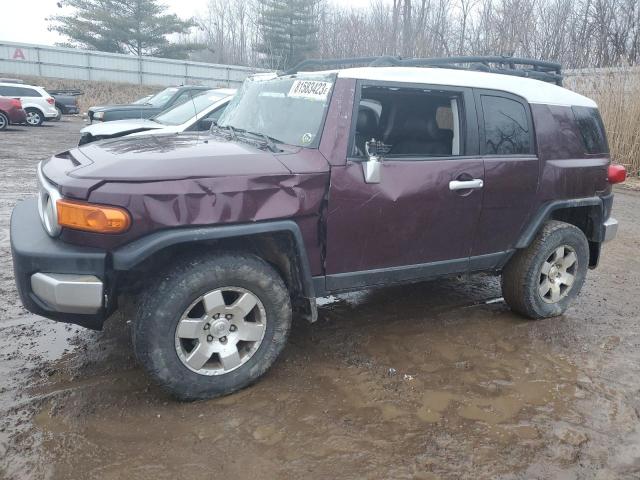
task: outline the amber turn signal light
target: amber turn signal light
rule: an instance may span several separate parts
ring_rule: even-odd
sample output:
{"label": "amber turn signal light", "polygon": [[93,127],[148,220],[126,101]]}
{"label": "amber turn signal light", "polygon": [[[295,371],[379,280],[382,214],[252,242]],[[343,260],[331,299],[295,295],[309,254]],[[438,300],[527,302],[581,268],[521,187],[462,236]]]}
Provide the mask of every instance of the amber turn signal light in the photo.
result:
{"label": "amber turn signal light", "polygon": [[57,201],[57,210],[58,222],[60,226],[85,231],[100,233],[120,233],[126,231],[131,224],[131,220],[130,216],[126,210],[116,207],[93,204],[66,200],[61,199]]}

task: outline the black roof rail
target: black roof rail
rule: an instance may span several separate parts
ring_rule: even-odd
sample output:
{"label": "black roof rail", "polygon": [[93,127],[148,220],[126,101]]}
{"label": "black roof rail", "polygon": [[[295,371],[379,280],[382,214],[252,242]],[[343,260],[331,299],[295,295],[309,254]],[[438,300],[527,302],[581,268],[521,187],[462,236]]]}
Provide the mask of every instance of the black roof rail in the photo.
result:
{"label": "black roof rail", "polygon": [[323,67],[370,66],[395,66],[445,68],[479,71],[531,78],[555,84],[561,86],[563,77],[561,65],[557,63],[532,59],[504,56],[467,56],[432,58],[403,58],[386,55],[378,57],[361,57],[338,59],[310,59],[302,61],[295,66],[281,73],[281,75],[290,75],[305,69]]}

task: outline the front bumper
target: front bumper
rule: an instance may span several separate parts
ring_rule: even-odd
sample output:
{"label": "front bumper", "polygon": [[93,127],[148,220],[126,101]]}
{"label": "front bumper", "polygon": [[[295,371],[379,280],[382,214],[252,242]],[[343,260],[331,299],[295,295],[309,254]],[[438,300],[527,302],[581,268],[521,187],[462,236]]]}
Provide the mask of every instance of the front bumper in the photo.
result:
{"label": "front bumper", "polygon": [[36,314],[58,321],[77,324],[92,329],[101,329],[108,312],[106,307],[107,277],[107,252],[100,249],[71,245],[52,238],[45,232],[38,214],[36,198],[20,201],[14,208],[11,218],[11,245],[15,278],[21,300],[26,309]]}

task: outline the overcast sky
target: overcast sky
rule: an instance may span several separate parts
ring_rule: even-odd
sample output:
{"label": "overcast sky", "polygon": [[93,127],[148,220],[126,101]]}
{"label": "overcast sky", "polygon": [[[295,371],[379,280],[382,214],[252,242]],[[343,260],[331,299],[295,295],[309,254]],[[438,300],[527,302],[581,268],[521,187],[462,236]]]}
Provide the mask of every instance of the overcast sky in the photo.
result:
{"label": "overcast sky", "polygon": [[[0,0],[1,7],[0,24],[0,40],[8,41],[51,45],[56,42],[65,40],[55,33],[47,30],[48,25],[45,19],[49,16],[68,11],[68,9],[61,9],[57,7],[58,0]],[[205,12],[208,0],[163,0],[162,3],[168,6],[170,11],[184,18],[195,16],[200,12]],[[363,6],[368,4],[368,0],[349,0],[348,2],[337,0],[332,1],[343,4],[347,3],[356,6]]]}

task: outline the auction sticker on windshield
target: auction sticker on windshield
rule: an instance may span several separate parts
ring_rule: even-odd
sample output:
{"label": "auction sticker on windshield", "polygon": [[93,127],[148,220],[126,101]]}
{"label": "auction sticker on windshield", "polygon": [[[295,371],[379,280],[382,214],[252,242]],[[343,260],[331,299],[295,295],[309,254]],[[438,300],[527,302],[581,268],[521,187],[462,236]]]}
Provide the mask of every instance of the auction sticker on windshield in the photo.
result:
{"label": "auction sticker on windshield", "polygon": [[292,85],[288,95],[289,97],[298,98],[302,98],[318,100],[325,100],[330,92],[332,86],[332,82],[305,80],[295,80]]}

